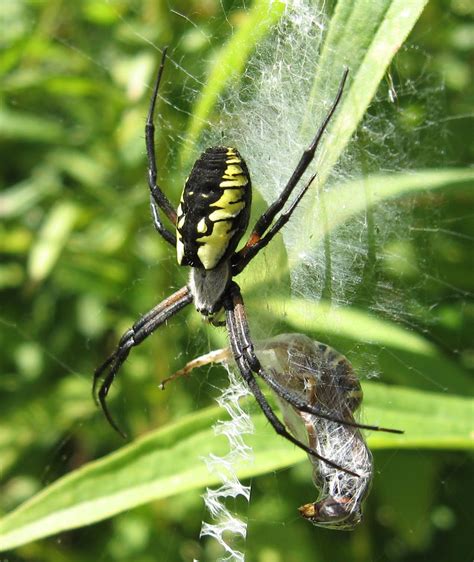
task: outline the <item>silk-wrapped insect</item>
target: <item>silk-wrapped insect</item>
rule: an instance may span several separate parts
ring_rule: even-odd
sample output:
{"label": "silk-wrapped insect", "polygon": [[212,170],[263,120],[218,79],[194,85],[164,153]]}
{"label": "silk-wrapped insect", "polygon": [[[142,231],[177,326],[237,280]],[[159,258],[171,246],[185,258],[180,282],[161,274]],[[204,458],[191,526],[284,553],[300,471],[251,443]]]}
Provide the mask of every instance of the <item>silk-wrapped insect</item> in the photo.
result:
{"label": "silk-wrapped insect", "polygon": [[286,334],[265,342],[260,352],[262,360],[267,367],[271,366],[273,376],[290,391],[298,395],[309,404],[349,423],[348,425],[326,419],[303,411],[299,411],[277,396],[286,424],[294,434],[303,439],[323,457],[328,458],[346,470],[335,468],[309,454],[313,469],[313,481],[320,494],[315,502],[306,504],[299,508],[301,515],[315,525],[338,530],[351,530],[361,521],[363,503],[370,490],[373,473],[373,458],[354,416],[362,401],[363,394],[359,381],[347,359],[334,349],[300,334]]}
{"label": "silk-wrapped insect", "polygon": [[[283,415],[285,424],[293,435],[318,453],[318,457],[308,454],[313,470],[313,481],[320,494],[315,502],[305,504],[299,508],[300,514],[315,525],[330,529],[353,530],[361,520],[363,504],[370,490],[373,473],[373,458],[360,429],[401,433],[402,431],[357,423],[356,412],[361,404],[363,395],[359,381],[346,357],[327,345],[314,341],[302,334],[284,334],[257,344],[256,353],[270,378],[267,382],[271,388],[275,387],[279,390],[275,394]],[[215,351],[191,361],[182,369],[164,381],[162,386],[171,379],[188,374],[195,368],[209,363],[232,361],[229,349]],[[290,399],[284,399],[285,393]]]}

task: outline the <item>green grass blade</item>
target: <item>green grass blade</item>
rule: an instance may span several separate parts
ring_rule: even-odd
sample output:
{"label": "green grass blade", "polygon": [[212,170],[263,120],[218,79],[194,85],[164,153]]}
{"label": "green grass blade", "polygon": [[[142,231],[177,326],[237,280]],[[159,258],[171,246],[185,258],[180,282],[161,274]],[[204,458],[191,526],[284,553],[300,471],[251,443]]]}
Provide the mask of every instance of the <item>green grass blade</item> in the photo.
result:
{"label": "green grass blade", "polygon": [[283,302],[277,297],[268,297],[267,301],[268,309],[283,319],[290,331],[303,333],[326,342],[343,352],[357,344],[357,357],[351,358],[357,365],[358,357],[376,357],[379,370],[383,373],[384,379],[403,385],[408,385],[426,389],[462,394],[469,393],[472,388],[472,379],[462,368],[442,354],[435,345],[416,333],[410,331],[405,327],[373,316],[367,312],[350,307],[335,307],[326,302],[318,303],[296,298]]}
{"label": "green grass blade", "polygon": [[[20,507],[0,520],[0,550],[6,550],[69,529],[93,523],[150,501],[215,484],[217,478],[210,474],[201,458],[211,453],[220,456],[228,452],[228,442],[221,436],[215,436],[210,426],[225,415],[218,408],[214,407],[188,416],[178,423],[160,429],[130,444],[100,460],[91,463],[52,484]],[[367,382],[363,384],[365,396],[363,410],[363,421],[406,430],[404,435],[371,433],[368,439],[372,449],[403,448],[471,449],[473,445],[472,436],[473,401],[462,397],[437,394],[404,388],[390,387],[377,383]],[[245,478],[283,468],[306,459],[305,454],[275,434],[262,414],[254,415],[255,433],[246,440],[252,448],[254,457],[252,461],[242,462],[237,467],[239,478]]]}
{"label": "green grass blade", "polygon": [[23,112],[0,109],[0,134],[1,138],[11,141],[23,140],[28,142],[55,143],[59,142],[66,137],[66,133],[63,127],[57,120],[41,117]]}
{"label": "green grass blade", "polygon": [[350,81],[339,108],[330,128],[331,134],[324,144],[324,158],[318,169],[319,182],[323,185],[360,122],[376,92],[380,82],[393,58],[415,24],[428,0],[414,0],[408,3],[404,0],[384,0],[376,2],[369,0],[346,0],[337,3],[337,7],[329,25],[328,34],[321,53],[320,69],[313,86],[313,96],[316,100],[329,85],[334,92],[346,65],[350,70]]}
{"label": "green grass blade", "polygon": [[189,122],[186,138],[181,155],[181,161],[185,163],[189,160],[193,148],[203,129],[207,124],[210,116],[220,95],[230,82],[239,78],[244,69],[246,62],[257,44],[270,30],[284,12],[285,4],[279,1],[274,2],[267,0],[256,0],[247,14],[244,21],[232,37],[221,49],[215,58],[209,75],[198,99]]}
{"label": "green grass blade", "polygon": [[[311,240],[313,246],[321,241],[328,234],[334,231],[343,224],[368,208],[402,197],[438,190],[442,190],[447,193],[472,187],[474,183],[474,171],[470,169],[430,169],[394,174],[374,174],[364,178],[336,185],[329,192],[321,192],[319,205],[323,206],[325,218],[323,229],[320,224],[314,231]],[[297,258],[298,251],[293,251],[289,257]]]}
{"label": "green grass blade", "polygon": [[36,241],[31,250],[28,262],[28,272],[29,276],[33,281],[38,282],[43,281],[51,272],[58,260],[61,252],[68,241],[79,213],[77,206],[69,202],[59,202],[51,210],[41,228]]}

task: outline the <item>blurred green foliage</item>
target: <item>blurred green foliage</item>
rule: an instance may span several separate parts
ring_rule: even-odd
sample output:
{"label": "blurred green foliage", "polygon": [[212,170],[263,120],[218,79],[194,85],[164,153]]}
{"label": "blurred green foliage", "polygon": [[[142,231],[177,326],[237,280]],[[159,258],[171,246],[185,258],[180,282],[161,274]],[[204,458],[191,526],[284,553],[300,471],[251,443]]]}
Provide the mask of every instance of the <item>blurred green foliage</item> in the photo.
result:
{"label": "blurred green foliage", "polygon": [[[171,44],[176,65],[169,65],[160,103],[157,142],[162,188],[177,202],[184,172],[179,166],[177,136],[186,131],[193,109],[191,92],[203,87],[211,60],[245,18],[244,3],[226,1],[96,0],[16,0],[2,5],[0,129],[2,156],[0,206],[0,333],[1,337],[0,422],[0,514],[7,513],[61,476],[122,446],[93,405],[90,393],[91,373],[137,316],[185,281],[186,272],[177,269],[174,257],[154,232],[149,216],[143,129],[159,45]],[[248,562],[378,560],[408,562],[472,559],[472,476],[467,453],[416,450],[375,452],[376,477],[363,524],[351,535],[312,528],[296,517],[295,508],[314,495],[307,462],[253,479],[246,550]],[[412,82],[413,94],[398,97],[395,112],[388,100],[369,110],[389,113],[401,132],[395,148],[406,155],[411,168],[466,167],[474,160],[472,129],[474,86],[472,66],[474,12],[468,0],[434,0],[429,4],[381,88],[384,94]],[[440,357],[464,373],[473,368],[474,274],[468,260],[474,234],[472,182],[459,191],[409,196],[416,216],[409,244],[394,237],[389,241],[392,258],[379,263],[375,275],[405,293],[411,327],[433,345]],[[202,552],[198,539],[203,512],[199,489],[148,504],[100,523],[26,545],[2,556],[10,562],[116,560],[139,561],[213,559],[212,551]],[[212,336],[191,310],[136,350],[124,367],[111,404],[130,435],[137,436],[209,404],[226,377],[214,369],[209,379],[204,371],[159,393],[156,383],[192,357],[209,349]],[[328,337],[359,366],[374,358],[361,333],[357,338],[334,334]],[[404,367],[414,387],[423,387],[420,373],[426,365],[407,355]],[[356,304],[362,311],[368,300],[369,286],[361,286]],[[361,130],[358,139],[360,151],[377,142]],[[273,318],[275,332],[296,328],[289,318],[279,323]],[[325,328],[313,327],[313,335],[326,342]],[[258,310],[258,298],[249,296],[250,315]],[[430,364],[429,376],[436,380],[436,365]],[[441,121],[423,127],[436,114]]]}

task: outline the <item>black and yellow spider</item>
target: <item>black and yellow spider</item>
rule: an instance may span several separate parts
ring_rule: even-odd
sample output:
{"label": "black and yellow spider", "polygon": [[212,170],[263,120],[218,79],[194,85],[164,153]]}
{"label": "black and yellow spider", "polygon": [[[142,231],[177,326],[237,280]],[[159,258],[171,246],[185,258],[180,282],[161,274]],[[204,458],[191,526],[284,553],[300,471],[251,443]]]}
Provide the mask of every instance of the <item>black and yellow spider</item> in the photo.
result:
{"label": "black and yellow spider", "polygon": [[[151,211],[155,228],[165,241],[177,249],[178,264],[191,267],[189,283],[156,306],[137,321],[121,338],[116,350],[95,372],[93,390],[110,424],[123,435],[108,410],[106,397],[116,375],[133,347],[138,345],[176,313],[191,303],[212,323],[219,325],[217,314],[223,310],[233,356],[240,372],[268,420],[277,433],[307,452],[336,468],[351,472],[322,457],[312,448],[301,442],[290,433],[271,408],[255,379],[256,373],[281,397],[300,410],[348,425],[347,420],[341,420],[304,402],[263,370],[254,351],[240,289],[234,279],[247,265],[272,239],[287,222],[314,179],[315,173],[295,196],[285,211],[284,207],[312,160],[323,134],[341,99],[348,72],[345,70],[336,96],[330,109],[311,143],[303,153],[292,175],[281,193],[256,222],[246,244],[236,252],[237,246],[248,226],[252,196],[250,175],[244,160],[236,148],[228,147],[209,147],[196,161],[185,185],[177,211],[156,183],[157,175],[154,140],[154,115],[157,96],[166,58],[166,49],[164,49],[151,100],[145,131]],[[162,223],[160,210],[176,228],[175,234]],[[373,426],[355,425],[376,430]]]}

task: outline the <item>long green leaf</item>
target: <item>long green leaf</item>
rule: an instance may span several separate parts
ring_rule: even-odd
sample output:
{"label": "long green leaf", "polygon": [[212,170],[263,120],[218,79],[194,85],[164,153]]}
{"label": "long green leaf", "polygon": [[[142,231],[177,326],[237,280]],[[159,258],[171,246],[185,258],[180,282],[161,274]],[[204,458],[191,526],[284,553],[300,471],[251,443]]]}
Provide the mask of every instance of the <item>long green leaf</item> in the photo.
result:
{"label": "long green leaf", "polygon": [[65,131],[59,121],[48,118],[40,117],[28,113],[16,111],[12,111],[5,109],[0,109],[0,135],[3,139],[14,140],[23,139],[21,140],[49,143],[55,143],[60,141],[66,137]]}
{"label": "long green leaf", "polygon": [[367,349],[370,357],[376,357],[384,379],[403,385],[408,385],[431,390],[440,390],[461,394],[468,393],[472,388],[472,378],[454,362],[442,355],[436,346],[418,334],[394,323],[373,316],[366,311],[343,307],[336,307],[326,302],[318,303],[296,298],[283,302],[276,297],[268,297],[266,304],[269,309],[283,319],[292,332],[299,332],[319,338],[342,351],[358,344],[357,353],[366,356],[363,352],[363,347]]}
{"label": "long green leaf", "polygon": [[78,207],[72,203],[68,202],[58,202],[49,213],[30,252],[28,263],[28,271],[30,278],[36,282],[43,281],[50,273],[59,258],[61,252],[69,239],[70,234],[78,217],[79,211]]}
{"label": "long green leaf", "polygon": [[181,157],[182,161],[186,162],[195,143],[207,122],[212,111],[220,95],[230,82],[240,76],[247,60],[255,46],[269,31],[282,15],[285,8],[284,2],[278,1],[274,2],[267,0],[256,0],[246,17],[243,23],[232,37],[220,51],[213,62],[212,68],[198,99],[189,122],[186,138],[186,142],[183,146]]}
{"label": "long green leaf", "polygon": [[[368,0],[342,0],[337,3],[334,15],[331,19],[319,62],[319,70],[313,85],[312,99],[309,105],[311,112],[311,104],[327,90],[334,92],[341,74],[334,69],[350,68],[350,80],[336,114],[328,128],[328,133],[323,139],[320,154],[324,155],[318,163],[318,187],[323,186],[360,123],[391,61],[413,27],[428,0],[414,0],[408,3],[404,0],[382,0],[375,2]],[[299,256],[304,253],[308,237],[303,235],[293,242],[293,256]],[[321,202],[314,196],[313,203],[309,205],[302,220],[307,224],[311,224],[311,220],[316,214],[316,206]]]}
{"label": "long green leaf", "polygon": [[[320,205],[324,207],[324,228],[316,229],[311,238],[311,245],[313,246],[321,242],[323,237],[334,231],[346,221],[354,217],[365,210],[400,197],[412,196],[436,190],[442,190],[449,194],[452,191],[471,188],[474,183],[474,171],[470,169],[441,168],[443,169],[423,169],[395,174],[374,174],[364,178],[333,186],[331,190],[320,194]],[[298,249],[294,249],[289,257],[293,261],[298,260]]]}
{"label": "long green leaf", "polygon": [[[201,457],[211,454],[221,456],[227,454],[229,445],[222,436],[215,436],[210,426],[226,416],[220,409],[213,407],[188,416],[179,422],[151,433],[103,459],[91,463],[51,485],[14,511],[0,520],[0,550],[7,550],[43,537],[98,521],[147,502],[215,484],[217,479],[207,469]],[[369,443],[372,448],[407,448],[470,449],[473,445],[471,428],[474,401],[461,397],[436,394],[366,382],[364,388],[363,419],[372,423],[404,429],[405,435],[392,435],[377,433],[369,434]],[[253,417],[256,432],[246,440],[253,450],[253,459],[240,463],[237,467],[239,478],[245,478],[290,466],[306,459],[306,455],[273,432],[263,415],[259,413]]]}
{"label": "long green leaf", "polygon": [[331,126],[331,134],[324,147],[325,157],[318,170],[319,181],[323,185],[360,122],[377,90],[379,84],[393,58],[411,30],[422,12],[427,0],[383,0],[375,2],[368,0],[344,0],[338,2],[334,15],[331,19],[327,36],[321,55],[319,71],[314,83],[313,92],[314,98],[318,97],[318,91],[322,91],[328,83],[335,85],[340,78],[341,72],[335,74],[335,69],[348,66],[350,70],[350,83]]}

